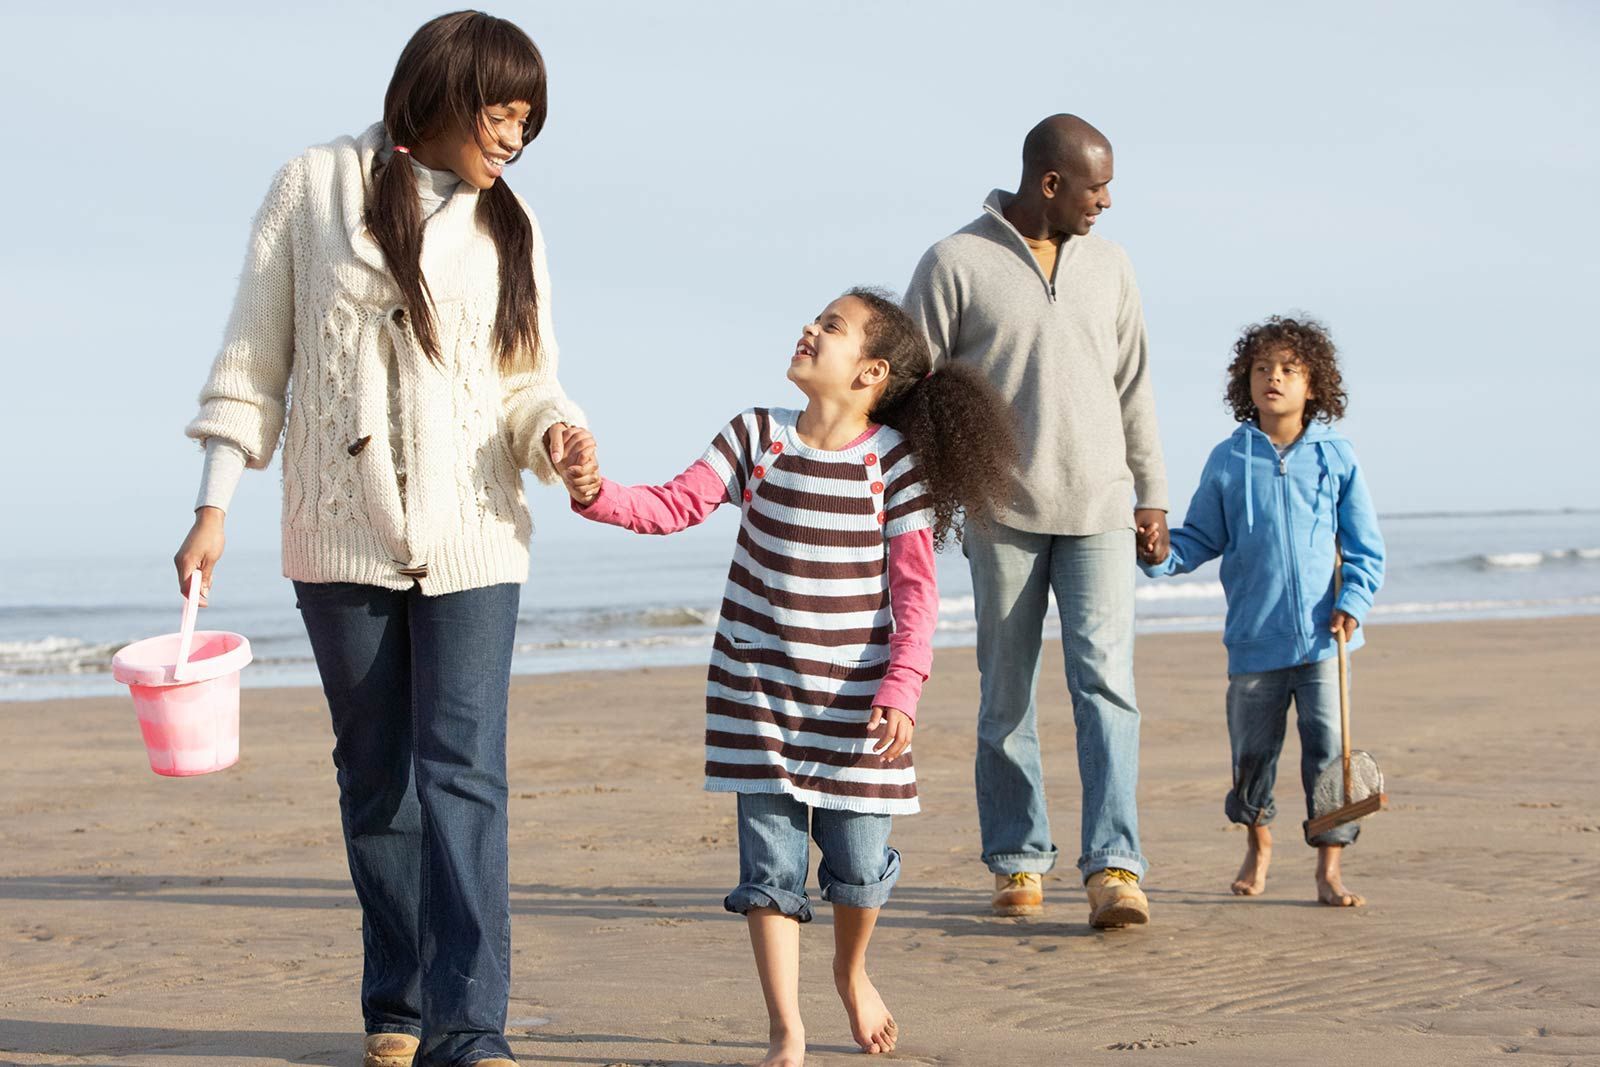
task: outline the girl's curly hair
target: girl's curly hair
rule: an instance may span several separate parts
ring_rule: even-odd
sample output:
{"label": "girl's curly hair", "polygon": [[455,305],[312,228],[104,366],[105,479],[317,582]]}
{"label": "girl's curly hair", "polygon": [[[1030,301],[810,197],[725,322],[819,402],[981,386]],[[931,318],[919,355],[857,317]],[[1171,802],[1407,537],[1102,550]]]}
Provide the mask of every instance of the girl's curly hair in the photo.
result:
{"label": "girl's curly hair", "polygon": [[959,363],[949,363],[933,374],[930,350],[922,333],[890,292],[879,288],[856,287],[843,294],[861,300],[870,310],[863,353],[868,359],[884,359],[890,368],[888,381],[868,417],[900,432],[908,441],[933,505],[935,548],[943,548],[952,530],[960,541],[964,530],[957,516],[986,525],[993,521],[996,507],[1008,502],[1018,456],[1009,413],[997,392],[980,373]]}
{"label": "girl's curly hair", "polygon": [[1299,318],[1273,315],[1263,322],[1248,326],[1233,346],[1235,355],[1229,367],[1225,399],[1237,421],[1242,423],[1257,420],[1259,412],[1252,398],[1251,373],[1255,359],[1287,349],[1308,375],[1308,397],[1304,413],[1304,425],[1316,419],[1329,423],[1344,417],[1347,399],[1337,359],[1337,350],[1330,334],[1322,324],[1308,317]]}

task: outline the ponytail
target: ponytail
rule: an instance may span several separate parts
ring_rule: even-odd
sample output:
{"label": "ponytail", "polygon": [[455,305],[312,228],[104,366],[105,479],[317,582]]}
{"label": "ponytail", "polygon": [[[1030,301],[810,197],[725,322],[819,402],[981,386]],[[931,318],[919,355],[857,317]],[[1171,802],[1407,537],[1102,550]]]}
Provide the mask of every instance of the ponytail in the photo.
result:
{"label": "ponytail", "polygon": [[433,359],[439,359],[439,348],[430,293],[420,268],[423,222],[416,178],[408,154],[398,150],[374,173],[374,188],[365,213],[367,227],[377,242],[409,312],[413,331],[423,349]]}
{"label": "ponytail", "polygon": [[502,367],[509,367],[520,353],[528,353],[531,364],[536,364],[539,350],[538,305],[539,297],[534,272],[533,230],[528,215],[514,193],[502,178],[480,194],[476,212],[478,219],[492,235],[498,254],[498,302],[493,332],[493,343],[500,356]]}
{"label": "ponytail", "polygon": [[953,531],[958,542],[963,538],[964,523],[993,524],[997,510],[1007,504],[1014,484],[1017,451],[1010,416],[992,385],[976,369],[953,362],[934,372],[927,342],[910,317],[886,291],[858,287],[845,294],[864,301],[872,312],[864,355],[884,359],[890,366],[890,377],[868,417],[898,431],[907,439],[930,497],[934,513],[933,537],[936,549],[944,547]]}

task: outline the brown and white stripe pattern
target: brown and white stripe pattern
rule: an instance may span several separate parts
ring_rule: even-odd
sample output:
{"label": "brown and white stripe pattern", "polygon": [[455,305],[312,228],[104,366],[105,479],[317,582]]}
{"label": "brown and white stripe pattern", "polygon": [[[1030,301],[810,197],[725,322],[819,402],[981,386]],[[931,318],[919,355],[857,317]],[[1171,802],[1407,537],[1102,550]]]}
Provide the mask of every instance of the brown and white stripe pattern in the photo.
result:
{"label": "brown and white stripe pattern", "polygon": [[887,668],[892,625],[887,566],[888,538],[931,526],[933,513],[909,448],[900,434],[886,426],[845,451],[814,450],[798,439],[793,410],[752,409],[735,418],[716,438],[703,458],[724,480],[729,501],[741,507],[742,517],[708,672],[706,789],[714,791],[790,793],[812,806],[898,815],[919,810],[911,753],[888,762],[874,755],[865,727],[876,692]]}

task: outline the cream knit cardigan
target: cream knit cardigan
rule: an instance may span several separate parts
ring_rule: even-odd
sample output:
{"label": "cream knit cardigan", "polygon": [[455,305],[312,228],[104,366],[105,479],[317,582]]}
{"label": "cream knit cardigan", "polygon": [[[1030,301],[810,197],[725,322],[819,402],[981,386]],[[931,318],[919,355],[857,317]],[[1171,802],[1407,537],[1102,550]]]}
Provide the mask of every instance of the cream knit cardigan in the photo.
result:
{"label": "cream knit cardigan", "polygon": [[[280,169],[256,218],[223,345],[200,397],[201,410],[185,432],[200,441],[214,436],[238,443],[254,468],[265,468],[283,436],[283,573],[307,582],[355,582],[402,590],[414,582],[400,571],[427,568],[418,584],[429,595],[527,579],[532,523],[523,494],[520,467],[549,483],[559,479],[543,449],[543,435],[555,422],[584,425],[584,416],[559,386],[544,240],[531,210],[541,346],[538,358],[502,373],[490,338],[498,300],[497,254],[492,238],[476,219],[477,191],[465,183],[425,225],[421,266],[434,302],[441,361],[434,364],[416,342],[402,299],[363,220],[374,160],[387,142],[381,125],[309,150]],[[398,449],[405,472],[403,488],[391,452],[391,386]]]}

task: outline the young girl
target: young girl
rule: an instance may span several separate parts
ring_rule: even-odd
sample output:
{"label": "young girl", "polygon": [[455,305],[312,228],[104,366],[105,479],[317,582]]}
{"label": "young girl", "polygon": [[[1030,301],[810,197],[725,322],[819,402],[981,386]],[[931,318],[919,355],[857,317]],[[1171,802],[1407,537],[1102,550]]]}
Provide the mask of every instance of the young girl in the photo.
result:
{"label": "young girl", "polygon": [[[1235,345],[1225,397],[1240,425],[1208,458],[1183,526],[1171,531],[1170,553],[1163,561],[1150,539],[1140,544],[1143,569],[1150,575],[1184,574],[1219,555],[1228,611],[1223,639],[1228,650],[1227,718],[1232,752],[1233,784],[1224,806],[1230,820],[1248,827],[1247,854],[1232,888],[1240,896],[1263,893],[1271,854],[1270,823],[1276,812],[1272,793],[1291,698],[1295,704],[1301,745],[1301,776],[1310,817],[1313,784],[1321,771],[1341,758],[1336,632],[1343,631],[1352,650],[1364,643],[1360,626],[1384,577],[1384,548],[1370,496],[1349,441],[1328,426],[1344,414],[1346,399],[1332,338],[1314,321],[1275,317],[1247,329]],[[1317,899],[1330,906],[1359,906],[1365,902],[1341,883],[1341,848],[1357,839],[1360,826],[1350,822],[1307,841],[1318,850]],[[1334,597],[1335,550],[1342,551],[1342,590]]]}
{"label": "young girl", "polygon": [[223,548],[223,514],[242,468],[266,468],[284,427],[283,570],[293,581],[332,715],[343,832],[363,919],[365,1067],[512,1064],[504,1028],[510,969],[505,740],[511,650],[531,528],[518,468],[552,481],[581,413],[559,386],[543,243],[536,220],[501,177],[546,119],[546,76],[538,49],[516,25],[476,12],[458,12],[424,24],[403,49],[385,97],[382,123],[310,150],[281,168],[256,219],[228,330],[188,433],[206,444],[206,466],[194,525],[175,559],[181,586],[197,570],[207,588]]}
{"label": "young girl", "polygon": [[[742,520],[713,646],[707,689],[706,789],[737,793],[741,879],[724,906],[746,917],[769,1019],[768,1067],[800,1065],[806,1049],[798,1002],[799,927],[813,917],[806,891],[809,832],[820,848],[819,895],[834,906],[834,978],[857,1044],[871,1054],[895,1048],[898,1026],[865,972],[865,953],[876,919],[899,874],[899,854],[887,845],[892,815],[919,810],[910,747],[937,614],[934,555],[963,508],[969,521],[986,521],[1009,479],[1014,450],[1001,404],[982,379],[958,364],[930,376],[930,351],[908,316],[881,290],[854,289],[831,303],[801,332],[787,374],[809,401],[803,412],[755,408],[740,414],[716,437],[702,459],[665,486],[623,487],[576,466],[567,480],[576,509],[588,519],[661,535],[697,524],[724,502],[741,508]],[[592,463],[592,440],[580,430],[572,454]]]}

